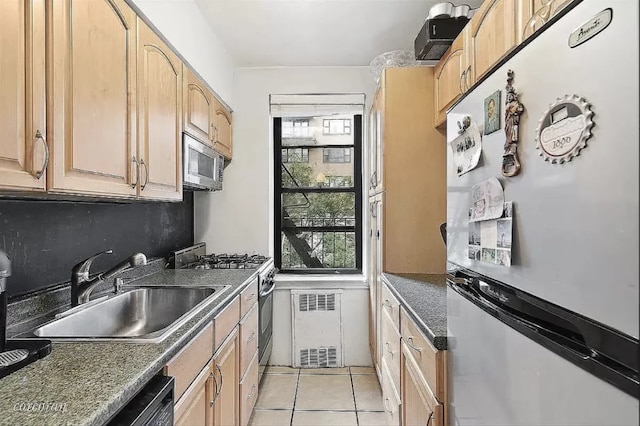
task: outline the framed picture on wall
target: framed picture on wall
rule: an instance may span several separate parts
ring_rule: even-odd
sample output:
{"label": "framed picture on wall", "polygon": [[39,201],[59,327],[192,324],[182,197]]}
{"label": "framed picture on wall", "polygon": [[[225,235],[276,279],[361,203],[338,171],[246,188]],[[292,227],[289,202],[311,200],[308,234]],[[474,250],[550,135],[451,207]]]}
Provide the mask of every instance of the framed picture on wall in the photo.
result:
{"label": "framed picture on wall", "polygon": [[485,97],[484,104],[484,134],[486,135],[494,132],[500,129],[500,117],[501,105],[500,100],[502,91],[498,90],[486,98]]}

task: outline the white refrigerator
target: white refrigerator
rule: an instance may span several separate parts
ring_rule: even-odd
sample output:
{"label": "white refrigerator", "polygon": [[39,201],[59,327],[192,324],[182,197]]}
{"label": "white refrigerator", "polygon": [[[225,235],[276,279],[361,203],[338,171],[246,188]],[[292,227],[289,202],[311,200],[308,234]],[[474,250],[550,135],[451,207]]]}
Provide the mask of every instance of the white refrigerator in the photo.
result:
{"label": "white refrigerator", "polygon": [[[477,168],[459,176],[453,150],[448,148],[447,249],[450,274],[447,290],[449,417],[450,425],[638,425],[639,245],[639,21],[638,0],[583,0],[569,10],[471,90],[447,114],[447,138],[450,143],[458,137],[458,124],[467,115],[482,131],[486,98],[500,89],[500,130],[482,136],[482,152]],[[469,211],[473,205],[472,186],[496,176],[504,190],[504,200],[512,203],[511,267],[470,256]],[[576,117],[569,108],[554,110],[550,105],[574,95],[585,101],[592,114],[591,135],[582,149],[573,148],[571,161],[552,163],[553,149],[536,148],[538,137],[549,143],[549,134],[537,136],[547,126],[552,130]],[[508,70],[513,70],[513,86],[524,107],[519,124],[518,158],[522,166],[517,177],[503,177],[501,171],[505,139],[505,88]],[[605,24],[610,14],[611,22],[605,29],[581,44],[574,45],[595,27]],[[554,134],[562,138],[562,129]]]}

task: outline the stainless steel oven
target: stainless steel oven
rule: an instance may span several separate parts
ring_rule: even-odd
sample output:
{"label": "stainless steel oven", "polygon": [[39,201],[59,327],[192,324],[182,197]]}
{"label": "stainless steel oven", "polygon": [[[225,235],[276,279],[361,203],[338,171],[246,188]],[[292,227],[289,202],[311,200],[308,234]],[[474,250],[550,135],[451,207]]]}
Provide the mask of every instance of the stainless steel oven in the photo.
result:
{"label": "stainless steel oven", "polygon": [[258,304],[259,302],[259,337],[258,341],[259,359],[259,376],[261,381],[266,366],[268,363],[272,348],[273,320],[273,293],[275,289],[274,277],[277,270],[274,268],[266,268],[260,275]]}
{"label": "stainless steel oven", "polygon": [[183,186],[185,189],[214,191],[222,189],[224,162],[224,157],[213,149],[187,134],[183,132]]}

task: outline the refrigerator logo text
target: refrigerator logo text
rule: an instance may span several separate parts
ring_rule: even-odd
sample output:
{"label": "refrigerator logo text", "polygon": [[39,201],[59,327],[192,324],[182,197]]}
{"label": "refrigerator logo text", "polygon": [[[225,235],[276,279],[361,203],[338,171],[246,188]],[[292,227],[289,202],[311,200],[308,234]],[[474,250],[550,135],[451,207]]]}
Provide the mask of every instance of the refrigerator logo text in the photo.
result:
{"label": "refrigerator logo text", "polygon": [[612,22],[612,9],[609,8],[602,11],[597,15],[581,25],[580,27],[576,29],[570,34],[569,41],[569,46],[573,48],[587,41],[605,29]]}

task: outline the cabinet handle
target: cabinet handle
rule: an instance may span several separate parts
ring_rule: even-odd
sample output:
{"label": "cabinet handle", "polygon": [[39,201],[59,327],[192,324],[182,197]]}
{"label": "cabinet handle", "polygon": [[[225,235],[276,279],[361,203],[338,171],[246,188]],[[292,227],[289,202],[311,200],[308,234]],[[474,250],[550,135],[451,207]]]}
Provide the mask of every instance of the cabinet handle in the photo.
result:
{"label": "cabinet handle", "polygon": [[393,414],[393,412],[389,407],[389,398],[385,398],[384,403],[385,408],[389,413]]}
{"label": "cabinet handle", "polygon": [[247,396],[247,400],[250,400],[253,396],[255,392],[256,387],[255,383],[254,385],[252,385],[251,391]]}
{"label": "cabinet handle", "polygon": [[413,339],[412,337],[408,337],[406,340],[408,346],[415,351],[416,351],[421,354],[421,349],[417,347],[413,344]]}
{"label": "cabinet handle", "polygon": [[223,388],[223,374],[219,366],[220,365],[216,365],[216,368],[220,375],[220,387],[218,391],[218,395],[220,394]]}
{"label": "cabinet handle", "polygon": [[382,304],[390,309],[392,309],[392,305],[390,301],[387,299],[385,299]]}
{"label": "cabinet handle", "polygon": [[145,170],[145,180],[144,184],[141,185],[141,190],[144,190],[149,180],[149,170],[147,165],[144,160],[145,159],[141,159],[140,162],[141,166],[144,166]]}
{"label": "cabinet handle", "polygon": [[429,426],[430,425],[432,420],[434,416],[434,412],[432,411],[429,416],[427,421],[426,426]]}
{"label": "cabinet handle", "polygon": [[250,337],[249,338],[246,343],[248,343],[255,339],[256,335],[255,331],[253,332],[252,332]]}
{"label": "cabinet handle", "polygon": [[140,173],[139,175],[140,170],[140,166],[135,156],[133,156],[132,159],[132,163],[135,164],[136,168],[136,182],[131,185],[133,189],[134,188],[138,185],[139,181]]}
{"label": "cabinet handle", "polygon": [[459,88],[460,94],[462,94],[464,93],[463,80],[465,79],[466,71],[466,70],[461,73],[459,81]]}
{"label": "cabinet handle", "polygon": [[40,179],[43,175],[46,170],[47,167],[49,162],[50,154],[48,144],[45,139],[40,130],[37,130],[35,136],[36,140],[41,140],[43,143],[45,150],[45,156],[42,168],[38,171],[35,174],[36,179]]}
{"label": "cabinet handle", "polygon": [[386,352],[388,352],[391,356],[392,360],[394,356],[393,351],[390,350],[390,346],[389,342],[385,342],[385,345],[387,349],[386,348]]}
{"label": "cabinet handle", "polygon": [[464,82],[466,88],[465,91],[468,91],[470,87],[469,88],[468,80],[470,76],[471,68],[471,66],[469,65],[464,74],[465,75]]}
{"label": "cabinet handle", "polygon": [[212,372],[211,372],[209,377],[214,381],[215,390],[213,398],[210,402],[210,407],[213,407],[217,398],[219,394],[217,380],[214,373]]}
{"label": "cabinet handle", "polygon": [[218,131],[217,126],[213,125],[214,134],[213,141],[214,142],[218,142]]}
{"label": "cabinet handle", "polygon": [[379,241],[380,238],[380,232],[378,229],[376,232],[376,236]]}

